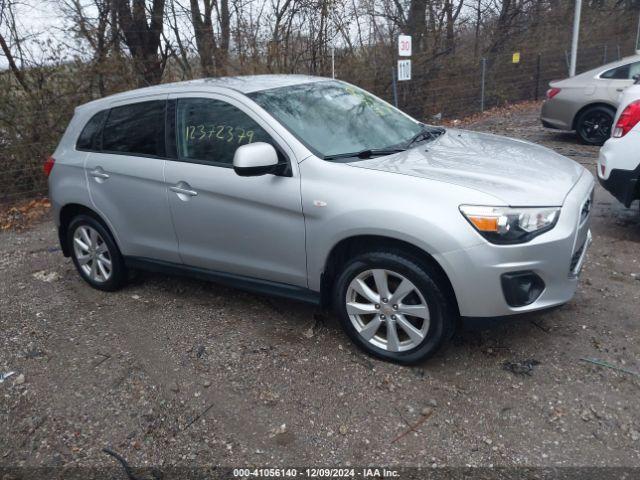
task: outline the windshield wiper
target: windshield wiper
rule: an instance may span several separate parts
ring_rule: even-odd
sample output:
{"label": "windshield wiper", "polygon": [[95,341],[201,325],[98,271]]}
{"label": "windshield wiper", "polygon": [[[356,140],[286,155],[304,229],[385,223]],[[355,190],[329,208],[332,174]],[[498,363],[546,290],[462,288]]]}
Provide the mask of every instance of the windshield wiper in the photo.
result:
{"label": "windshield wiper", "polygon": [[440,127],[426,127],[411,138],[406,144],[406,148],[408,148],[418,141],[427,140],[434,140],[439,136],[445,133],[445,129]]}
{"label": "windshield wiper", "polygon": [[332,160],[344,158],[354,158],[367,159],[376,156],[381,156],[390,155],[396,153],[402,152],[406,150],[405,148],[391,148],[387,149],[367,149],[357,152],[336,154],[330,155],[324,157],[325,160]]}

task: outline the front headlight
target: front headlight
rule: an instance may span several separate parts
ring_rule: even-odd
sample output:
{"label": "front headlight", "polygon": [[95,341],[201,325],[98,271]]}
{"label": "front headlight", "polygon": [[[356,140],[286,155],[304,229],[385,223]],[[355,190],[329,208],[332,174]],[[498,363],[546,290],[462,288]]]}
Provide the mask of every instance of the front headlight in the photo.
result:
{"label": "front headlight", "polygon": [[505,244],[524,243],[554,227],[558,219],[560,211],[560,207],[524,207],[518,208],[485,206],[461,205],[460,210],[464,216],[479,233],[492,243]]}

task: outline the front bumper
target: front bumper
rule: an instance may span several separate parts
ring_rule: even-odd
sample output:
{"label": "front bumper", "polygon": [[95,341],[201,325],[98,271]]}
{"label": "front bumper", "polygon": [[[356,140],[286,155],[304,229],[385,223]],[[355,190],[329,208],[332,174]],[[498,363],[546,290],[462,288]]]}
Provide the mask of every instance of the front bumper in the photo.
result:
{"label": "front bumper", "polygon": [[[566,197],[555,228],[524,244],[514,245],[497,245],[486,242],[468,249],[454,251],[438,256],[438,260],[446,271],[453,286],[461,315],[467,317],[494,317],[544,309],[565,303],[572,298],[577,288],[578,276],[584,262],[591,237],[589,227],[594,178],[585,170],[582,176]],[[502,275],[523,271],[535,273],[545,283],[542,291],[532,303],[518,307],[510,306],[506,299],[501,279]]]}

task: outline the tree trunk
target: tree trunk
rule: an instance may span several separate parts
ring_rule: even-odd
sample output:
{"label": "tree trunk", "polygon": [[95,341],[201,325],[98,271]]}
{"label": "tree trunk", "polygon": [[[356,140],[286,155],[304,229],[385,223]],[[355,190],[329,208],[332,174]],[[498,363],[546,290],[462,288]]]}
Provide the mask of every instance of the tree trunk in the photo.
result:
{"label": "tree trunk", "polygon": [[126,0],[113,0],[114,6],[117,10],[118,23],[123,34],[125,42],[131,53],[136,71],[139,87],[160,83],[163,71],[163,64],[158,55],[163,27],[165,0],[153,0],[150,13],[150,23],[148,23],[146,11],[145,0],[132,0],[131,4]]}
{"label": "tree trunk", "polygon": [[424,38],[426,31],[426,23],[425,19],[427,6],[427,0],[411,0],[408,15],[406,29],[407,27],[407,34],[412,36],[412,42],[414,46],[415,54],[417,54],[424,49]]}
{"label": "tree trunk", "polygon": [[213,76],[215,72],[214,61],[214,52],[216,48],[211,16],[212,12],[212,0],[204,0],[204,14],[201,13],[198,0],[190,0],[191,7],[192,21],[194,29],[196,45],[200,59],[200,63],[203,75],[209,77]]}
{"label": "tree trunk", "polygon": [[218,49],[216,49],[216,66],[220,75],[226,75],[228,72],[228,65],[230,37],[230,12],[228,2],[228,0],[220,0],[219,20],[220,22],[220,40]]}
{"label": "tree trunk", "polygon": [[22,71],[15,62],[13,55],[8,46],[3,36],[0,33],[0,46],[8,62],[10,70],[11,70],[19,84],[27,94],[31,94],[31,89]]}

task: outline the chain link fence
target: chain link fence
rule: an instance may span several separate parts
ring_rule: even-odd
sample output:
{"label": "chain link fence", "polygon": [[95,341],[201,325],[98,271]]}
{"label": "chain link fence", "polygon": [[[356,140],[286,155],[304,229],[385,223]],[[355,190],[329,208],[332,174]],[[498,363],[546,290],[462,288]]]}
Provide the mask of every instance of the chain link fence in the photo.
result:
{"label": "chain link fence", "polygon": [[[492,107],[521,101],[542,99],[550,80],[568,77],[568,52],[556,49],[538,50],[532,47],[519,49],[519,63],[513,63],[513,51],[478,56],[462,51],[440,56],[418,53],[412,56],[412,80],[397,83],[397,102],[400,109],[428,123],[436,123],[440,120],[462,118]],[[46,195],[46,179],[42,168],[44,160],[53,152],[76,106],[98,97],[93,66],[88,63],[41,68],[36,74],[42,77],[42,88],[29,92],[22,91],[9,71],[0,72],[0,88],[4,93],[0,101],[0,203],[12,203],[22,199]],[[332,76],[350,82],[370,91],[394,104],[394,72],[398,60],[396,44],[379,46],[355,51],[337,48],[312,62],[300,56],[295,65],[284,68],[247,67],[242,65],[231,65],[231,74],[267,73],[299,73]],[[578,73],[629,55],[633,54],[633,40],[580,47],[578,59]],[[100,79],[117,86],[116,91],[132,88],[131,75],[121,69],[102,72]],[[170,65],[165,74],[165,82],[185,79]]]}
{"label": "chain link fence", "polygon": [[[471,58],[451,56],[443,60],[426,58],[419,54],[412,57],[412,80],[397,82],[397,107],[426,122],[463,117],[494,107],[527,100],[543,100],[550,81],[568,78],[569,64],[569,52],[556,49],[540,50],[531,47],[518,50]],[[395,103],[393,76],[398,58],[395,50],[389,49],[386,59],[380,63],[362,61],[363,65],[354,67],[354,63],[348,56],[342,57],[337,51],[335,61],[335,76],[367,89],[391,103]],[[577,72],[583,72],[634,54],[632,41],[623,43],[596,45],[581,48],[579,52]],[[514,64],[514,56],[517,52],[518,61]]]}

